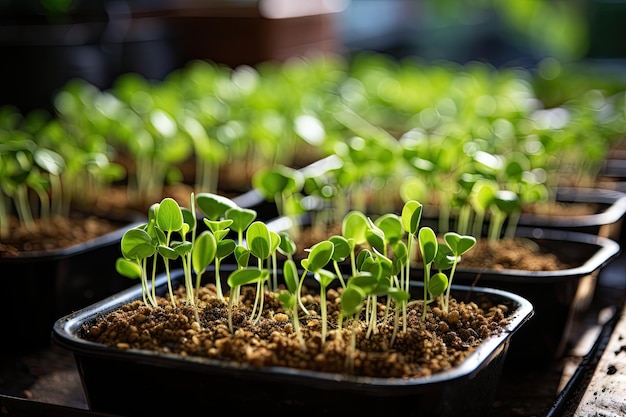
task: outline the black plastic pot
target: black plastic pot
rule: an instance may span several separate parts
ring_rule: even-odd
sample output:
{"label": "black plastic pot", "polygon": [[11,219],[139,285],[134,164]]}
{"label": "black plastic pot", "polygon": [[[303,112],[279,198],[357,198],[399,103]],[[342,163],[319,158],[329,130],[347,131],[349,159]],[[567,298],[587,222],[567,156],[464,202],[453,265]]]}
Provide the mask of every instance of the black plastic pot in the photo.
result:
{"label": "black plastic pot", "polygon": [[135,284],[135,282],[118,274],[115,269],[115,259],[121,256],[120,240],[126,230],[141,223],[136,219],[119,220],[120,229],[86,242],[66,248],[56,250],[25,252],[15,257],[0,258],[0,332],[10,338],[11,343],[1,343],[0,348],[2,352],[33,350],[49,344],[52,325],[60,317]]}
{"label": "black plastic pot", "polygon": [[275,202],[266,200],[256,189],[251,189],[232,198],[232,199],[239,207],[251,209],[257,211],[257,219],[265,221],[278,217],[278,211]]}
{"label": "black plastic pot", "polygon": [[[501,289],[521,295],[533,303],[537,318],[527,325],[515,338],[522,340],[511,351],[510,357],[523,363],[531,363],[541,365],[544,361],[562,357],[571,341],[571,332],[576,314],[587,310],[593,298],[599,272],[621,253],[621,245],[614,240],[591,233],[535,227],[517,227],[516,237],[529,239],[540,247],[543,252],[554,254],[561,260],[576,267],[554,271],[536,271],[505,269],[495,269],[488,265],[483,268],[469,268],[460,263],[453,278],[453,283]],[[304,225],[310,224],[310,217],[306,214],[296,218],[280,217],[267,223],[269,228],[276,232],[288,230],[294,222]],[[423,267],[417,264],[413,266],[412,279],[421,280],[423,276]],[[422,219],[421,225],[435,226]]]}
{"label": "black plastic pot", "polygon": [[[202,408],[225,407],[232,413],[253,413],[262,410],[270,412],[292,412],[302,415],[375,415],[382,412],[386,415],[455,416],[482,416],[488,408],[495,394],[503,363],[513,335],[532,315],[532,305],[522,297],[504,291],[456,286],[453,295],[462,299],[485,296],[496,302],[510,305],[510,323],[499,334],[484,341],[459,367],[424,378],[394,379],[363,377],[317,372],[280,367],[257,368],[202,358],[196,358],[138,350],[122,350],[94,343],[81,338],[81,330],[102,315],[118,308],[129,301],[141,298],[141,286],[136,286],[60,319],[55,323],[52,336],[53,341],[72,352],[76,360],[90,410],[130,416],[160,413],[181,415],[193,413]],[[161,294],[166,292],[166,282],[162,275],[156,283]],[[422,288],[416,283],[413,288],[417,295],[422,294]],[[179,269],[174,275],[175,283],[182,277]],[[165,387],[161,385],[163,381],[172,381]],[[211,272],[204,276],[213,277]]]}
{"label": "black plastic pot", "polygon": [[607,189],[568,187],[562,187],[557,190],[556,200],[560,203],[573,205],[578,204],[587,204],[596,208],[595,213],[584,215],[561,216],[524,213],[520,216],[519,225],[525,227],[534,227],[549,228],[594,234],[616,240],[620,239],[623,220],[626,213],[626,193],[619,191]]}
{"label": "black plastic pot", "polygon": [[[567,215],[543,214],[526,212],[522,213],[518,222],[518,227],[537,227],[547,229],[554,229],[592,234],[620,241],[626,210],[626,190],[619,190],[595,188],[567,187],[561,187],[557,189],[556,198],[557,203],[574,207],[578,205],[586,205],[594,208],[594,212],[590,214],[575,214]],[[431,206],[425,206],[422,218],[422,224],[430,226],[436,230],[440,229],[438,222],[438,209]],[[454,230],[454,219],[452,219],[450,229]],[[487,223],[483,228],[487,229]]]}
{"label": "black plastic pot", "polygon": [[532,363],[539,364],[543,361],[562,357],[571,341],[571,332],[576,314],[586,310],[592,301],[599,272],[621,252],[621,246],[611,239],[586,233],[538,228],[518,228],[517,237],[527,238],[534,242],[547,253],[553,253],[562,260],[577,265],[576,267],[554,271],[531,271],[506,269],[472,268],[464,267],[461,261],[453,279],[453,283],[501,289],[518,294],[526,298],[533,304],[536,318],[516,335],[516,344],[511,350],[509,357],[513,360],[518,360],[525,366]]}

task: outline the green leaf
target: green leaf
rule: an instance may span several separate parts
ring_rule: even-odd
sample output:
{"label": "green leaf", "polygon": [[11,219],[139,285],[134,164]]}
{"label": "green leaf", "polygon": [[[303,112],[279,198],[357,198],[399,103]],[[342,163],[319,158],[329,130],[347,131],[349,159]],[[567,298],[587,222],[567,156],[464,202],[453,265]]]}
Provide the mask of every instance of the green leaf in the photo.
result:
{"label": "green leaf", "polygon": [[270,251],[271,253],[275,253],[281,241],[279,234],[275,232],[270,230],[269,232],[270,234],[271,246]]}
{"label": "green leaf", "polygon": [[255,210],[237,207],[228,209],[224,214],[225,218],[232,221],[230,228],[236,232],[242,232],[248,228],[257,217],[257,213]]}
{"label": "green leaf", "polygon": [[349,241],[345,237],[338,235],[334,235],[329,238],[329,241],[333,243],[334,249],[332,259],[337,262],[341,262],[345,260],[349,256],[352,249]]}
{"label": "green leaf", "polygon": [[329,271],[322,269],[321,269],[314,274],[314,278],[319,282],[321,287],[324,288],[328,287],[337,276],[333,273]]}
{"label": "green leaf", "polygon": [[163,199],[159,205],[156,215],[156,225],[162,230],[171,232],[181,230],[183,223],[183,216],[180,208],[178,204],[174,199],[168,197]]}
{"label": "green leaf", "polygon": [[365,233],[368,244],[374,249],[375,249],[381,253],[385,251],[385,237],[382,231],[376,228],[368,228]]}
{"label": "green leaf", "polygon": [[451,250],[456,257],[461,256],[475,246],[477,241],[475,237],[467,235],[466,236],[462,236],[455,232],[447,232],[444,236],[444,240]]}
{"label": "green leaf", "polygon": [[279,233],[280,238],[280,242],[278,247],[278,251],[285,255],[294,255],[297,249],[296,244],[289,234],[290,233],[284,231]]}
{"label": "green leaf", "polygon": [[401,217],[402,224],[405,230],[412,235],[417,235],[419,226],[421,220],[421,216],[423,207],[422,204],[414,200],[410,200],[405,203],[402,210]]}
{"label": "green leaf", "polygon": [[498,190],[495,194],[494,199],[494,203],[499,210],[508,215],[512,214],[514,212],[520,208],[520,201],[518,195],[512,191],[508,190]]}
{"label": "green leaf", "polygon": [[255,283],[261,281],[268,273],[267,271],[263,271],[259,269],[253,268],[244,268],[242,269],[238,269],[232,272],[229,276],[227,280],[228,285],[232,288],[244,285]]}
{"label": "green leaf", "polygon": [[[229,232],[229,227],[234,221],[230,219],[222,220],[210,220],[204,217],[203,221],[208,228],[216,235],[216,239],[219,240]],[[225,233],[218,233],[223,232]]]}
{"label": "green leaf", "polygon": [[266,199],[273,199],[277,194],[284,193],[289,194],[294,193],[302,189],[304,185],[304,175],[299,171],[290,167],[282,165],[277,165],[264,168],[256,172],[252,179],[252,184],[254,188],[261,191]]}
{"label": "green leaf", "polygon": [[366,235],[366,231],[368,228],[368,221],[366,216],[362,212],[356,211],[352,211],[347,213],[342,222],[342,235],[348,240],[352,239],[355,245],[362,244],[367,242]]}
{"label": "green leaf", "polygon": [[235,251],[235,247],[237,246],[235,241],[231,239],[226,239],[218,242],[217,241],[216,258],[221,259],[225,258],[230,255]]}
{"label": "green leaf", "polygon": [[451,250],[446,243],[438,243],[438,248],[436,256],[434,262],[438,270],[442,271],[450,269],[453,265],[454,256]]}
{"label": "green leaf", "polygon": [[167,246],[162,245],[158,245],[157,248],[158,253],[164,258],[169,260],[173,260],[178,258],[179,254],[173,249]]}
{"label": "green leaf", "polygon": [[61,155],[51,150],[43,148],[39,148],[35,150],[33,155],[34,159],[38,166],[53,175],[58,176],[62,174],[65,169],[66,165],[65,161]]}
{"label": "green leaf", "polygon": [[270,232],[265,223],[258,221],[254,221],[248,228],[246,232],[246,240],[251,253],[259,259],[267,259],[271,254],[272,243],[271,240]]}
{"label": "green leaf", "polygon": [[404,237],[405,230],[404,229],[400,217],[395,214],[391,213],[387,213],[377,218],[375,222],[376,226],[383,231],[386,240],[391,243],[398,241]]}
{"label": "green leaf", "polygon": [[393,255],[393,263],[392,274],[395,275],[399,274],[401,270],[406,264],[408,261],[408,249],[406,243],[402,241],[399,241],[392,244],[391,247]]}
{"label": "green leaf", "polygon": [[443,294],[446,289],[448,285],[448,278],[444,273],[438,272],[431,277],[428,284],[428,290],[431,295],[435,297]]}
{"label": "green leaf", "polygon": [[308,256],[307,260],[308,262],[306,268],[309,271],[313,272],[317,272],[327,265],[332,258],[334,247],[333,243],[329,240],[325,240],[317,243],[311,247]]}
{"label": "green leaf", "polygon": [[131,260],[141,260],[153,255],[156,250],[156,246],[151,237],[145,230],[138,228],[133,228],[126,231],[122,237],[121,242],[121,252],[124,258]]}
{"label": "green leaf", "polygon": [[377,287],[379,278],[371,274],[370,272],[364,271],[358,275],[354,276],[349,279],[347,288],[356,287],[360,288],[364,294],[368,294],[372,293],[373,289]]}
{"label": "green leaf", "polygon": [[246,267],[248,266],[250,254],[250,250],[244,246],[240,245],[237,245],[234,249],[234,255],[238,266],[242,267]]}
{"label": "green leaf", "polygon": [[192,249],[192,243],[188,241],[183,241],[185,242],[173,242],[171,246],[171,247],[179,256],[183,256],[190,252]]}
{"label": "green leaf", "polygon": [[497,184],[491,181],[485,180],[478,180],[474,185],[470,194],[470,201],[474,209],[479,212],[485,212],[492,203],[497,189]]}
{"label": "green leaf", "polygon": [[284,308],[288,310],[293,308],[294,304],[295,306],[296,299],[295,295],[287,290],[283,290],[279,292],[277,297],[279,301],[283,304]]}
{"label": "green leaf", "polygon": [[204,271],[207,267],[215,258],[217,251],[217,243],[213,234],[208,231],[204,231],[196,238],[192,252],[192,264],[194,271],[198,274]]}
{"label": "green leaf", "polygon": [[342,294],[341,299],[341,309],[344,315],[349,316],[354,315],[359,312],[362,308],[366,295],[362,288],[358,286],[351,286],[349,285]]}
{"label": "green leaf", "polygon": [[142,267],[137,263],[124,258],[117,258],[115,266],[117,272],[123,276],[133,279],[140,278],[142,273]]}
{"label": "green leaf", "polygon": [[364,249],[358,252],[356,259],[356,266],[358,270],[362,270],[364,264],[366,263],[367,259],[372,257],[373,256],[371,252],[367,249]]}
{"label": "green leaf", "polygon": [[186,208],[181,208],[181,210],[183,217],[183,221],[185,225],[187,225],[188,229],[183,231],[185,234],[190,231],[196,229],[197,225],[197,223],[193,213],[190,209]]}
{"label": "green leaf", "polygon": [[423,259],[424,264],[428,265],[434,261],[437,254],[438,244],[436,235],[432,228],[428,227],[424,227],[419,230],[418,237],[419,244]]}
{"label": "green leaf", "polygon": [[298,291],[299,279],[298,272],[296,262],[290,259],[284,262],[283,267],[283,275],[286,287],[290,293],[294,294]]}
{"label": "green leaf", "polygon": [[409,300],[410,296],[409,292],[408,292],[397,287],[389,287],[387,293],[396,303],[396,304],[400,304]]}
{"label": "green leaf", "polygon": [[196,197],[196,203],[201,211],[211,220],[218,220],[223,216],[228,209],[239,207],[234,201],[224,196],[211,193],[199,193]]}

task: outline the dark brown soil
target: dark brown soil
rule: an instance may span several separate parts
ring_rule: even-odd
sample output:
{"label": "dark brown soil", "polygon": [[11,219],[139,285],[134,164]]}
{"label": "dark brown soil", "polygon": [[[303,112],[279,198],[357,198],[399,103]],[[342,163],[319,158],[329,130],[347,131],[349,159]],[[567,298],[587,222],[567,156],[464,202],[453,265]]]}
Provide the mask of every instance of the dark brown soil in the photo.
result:
{"label": "dark brown soil", "polygon": [[93,215],[87,216],[77,216],[68,217],[57,217],[46,223],[39,220],[35,220],[32,231],[22,227],[17,227],[17,222],[15,218],[11,218],[11,234],[9,238],[3,239],[0,243],[0,258],[14,257],[24,252],[44,251],[65,248],[97,238],[120,228],[122,223]]}
{"label": "dark brown soil", "polygon": [[[452,299],[448,314],[434,303],[423,321],[421,300],[412,302],[408,310],[406,331],[398,330],[397,337],[393,340],[394,309],[388,310],[383,302],[379,302],[377,326],[370,336],[366,336],[367,326],[363,320],[346,321],[342,327],[338,327],[338,308],[341,291],[329,290],[327,299],[329,330],[326,340],[322,340],[319,295],[309,294],[303,297],[308,313],[300,311],[299,320],[303,344],[299,340],[289,315],[274,293],[266,291],[263,317],[256,323],[250,319],[255,293],[254,288],[248,287],[242,292],[241,300],[233,315],[233,332],[229,332],[227,304],[217,299],[214,285],[210,284],[201,290],[199,308],[199,322],[194,319],[194,310],[179,299],[175,308],[168,300],[161,298],[159,308],[148,307],[141,300],[131,303],[101,318],[96,325],[86,329],[85,338],[123,349],[134,348],[154,350],[251,364],[255,366],[284,366],[319,371],[370,376],[406,378],[427,376],[453,367],[463,361],[483,339],[501,330],[507,319],[508,307],[503,305],[490,305],[487,300],[465,303]],[[184,297],[184,291],[180,287],[176,297]],[[354,335],[355,349],[350,347]]]}
{"label": "dark brown soil", "polygon": [[[15,257],[21,253],[28,252],[62,249],[91,240],[117,230],[131,222],[133,218],[148,212],[150,204],[134,202],[129,199],[125,187],[109,187],[91,207],[77,207],[69,217],[57,216],[45,222],[36,217],[32,229],[28,229],[13,216],[9,218],[9,227],[10,235],[0,240],[0,258]],[[176,199],[181,206],[189,207],[189,201],[192,188],[181,183],[174,186],[165,186],[164,195]]]}

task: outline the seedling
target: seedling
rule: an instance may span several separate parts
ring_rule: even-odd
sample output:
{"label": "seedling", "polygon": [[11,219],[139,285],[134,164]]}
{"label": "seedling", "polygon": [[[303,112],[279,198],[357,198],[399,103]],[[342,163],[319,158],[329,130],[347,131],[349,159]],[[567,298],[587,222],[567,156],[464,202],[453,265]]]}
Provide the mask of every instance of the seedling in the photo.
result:
{"label": "seedling", "polygon": [[[205,192],[195,199],[193,192],[190,199],[191,206],[204,206],[206,216],[203,220],[208,229],[196,236],[196,209],[181,208],[171,197],[151,206],[148,223],[125,232],[121,244],[123,257],[117,260],[118,271],[125,276],[141,279],[144,304],[157,306],[154,290],[155,258],[163,258],[170,299],[175,306],[169,266],[170,261],[180,258],[185,278],[186,302],[195,308],[196,320],[200,321],[196,301],[201,277],[211,263],[215,263],[217,280],[222,259],[233,254],[238,266],[228,277],[229,294],[227,302],[216,280],[216,296],[227,304],[229,332],[234,332],[233,311],[238,302],[242,285],[254,285],[257,290],[249,319],[254,325],[262,318],[266,291],[279,298],[289,316],[297,338],[303,349],[307,347],[300,326],[300,309],[306,316],[310,314],[301,297],[306,276],[312,276],[319,284],[319,308],[322,343],[326,343],[329,332],[326,294],[336,279],[340,280],[339,314],[337,324],[339,332],[349,319],[352,351],[347,357],[346,367],[352,368],[356,345],[356,328],[366,329],[364,337],[369,338],[378,332],[379,320],[393,320],[393,330],[389,342],[392,347],[399,331],[407,331],[406,311],[409,304],[410,256],[413,241],[417,239],[425,263],[424,282],[424,319],[429,304],[437,300],[443,311],[448,311],[451,284],[456,267],[462,256],[476,244],[476,238],[451,232],[444,234],[442,242],[438,242],[435,232],[427,227],[419,228],[422,205],[417,201],[406,202],[401,215],[387,214],[372,220],[356,210],[343,217],[343,235],[336,235],[316,243],[306,250],[308,256],[300,261],[300,271],[293,258],[297,248],[288,233],[271,231],[264,222],[255,219],[255,213],[237,207],[231,201]],[[271,273],[265,264],[275,257],[277,251],[288,257],[282,266],[285,288],[280,290],[276,283],[266,288]],[[350,273],[345,277],[339,264],[350,259]],[[148,261],[152,257],[152,293],[148,279]],[[379,301],[382,297],[386,299],[385,314],[380,314]],[[226,237],[233,224],[238,241]],[[436,266],[440,271],[431,276],[431,265]],[[191,280],[196,274],[195,291]],[[256,265],[250,263],[251,257],[256,258]],[[448,277],[442,270],[451,269]]]}
{"label": "seedling", "polygon": [[[299,293],[301,292],[305,277],[306,277],[307,273],[311,273],[318,280],[317,274],[331,261],[334,250],[334,244],[330,241],[326,240],[317,243],[307,250],[308,252],[308,257],[300,261],[303,269],[299,284]],[[305,313],[309,312],[300,300],[300,306]]]}
{"label": "seedling", "polygon": [[437,238],[435,233],[430,227],[424,227],[419,230],[419,235],[418,240],[424,266],[424,291],[423,298],[424,296],[423,320],[425,320],[428,308],[429,295],[431,275],[431,267],[436,258],[438,246]]}
{"label": "seedling", "polygon": [[444,235],[444,241],[450,249],[453,255],[449,257],[452,261],[452,265],[446,290],[446,294],[443,305],[443,310],[447,313],[449,305],[450,290],[452,285],[452,281],[458,264],[461,260],[461,256],[475,246],[477,241],[475,237],[467,235],[460,235],[454,232],[449,232]]}
{"label": "seedling", "polygon": [[287,259],[283,266],[283,276],[285,283],[286,289],[279,292],[278,297],[285,307],[290,313],[292,325],[302,349],[306,350],[306,345],[301,332],[299,318],[299,302],[299,280],[297,266],[293,259]]}
{"label": "seedling", "polygon": [[[277,245],[274,244],[271,232],[263,222],[259,221],[254,221],[248,228],[246,234],[246,239],[250,253],[258,259],[258,266],[259,270],[263,270],[263,261],[269,258]],[[263,295],[263,287],[265,280],[260,279],[256,282],[257,286],[256,297],[251,317],[251,320],[257,322],[260,318],[262,313],[264,296]],[[259,311],[258,316],[254,318],[257,307]]]}
{"label": "seedling", "polygon": [[[252,184],[254,188],[262,193],[266,200],[274,202],[277,208],[279,216],[287,216],[293,218],[304,211],[301,206],[298,195],[302,190],[304,186],[304,178],[301,172],[293,168],[278,164],[269,167],[263,168],[256,172],[252,179]],[[297,222],[292,222],[291,234],[297,234],[299,230]]]}

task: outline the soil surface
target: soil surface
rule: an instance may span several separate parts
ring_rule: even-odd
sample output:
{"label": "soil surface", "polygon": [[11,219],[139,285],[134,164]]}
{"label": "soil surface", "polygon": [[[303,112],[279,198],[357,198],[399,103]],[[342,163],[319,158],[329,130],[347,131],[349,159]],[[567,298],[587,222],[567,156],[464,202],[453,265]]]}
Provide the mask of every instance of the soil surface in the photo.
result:
{"label": "soil surface", "polygon": [[31,229],[17,226],[17,221],[14,217],[10,219],[12,227],[10,237],[0,241],[0,258],[15,257],[24,252],[29,252],[53,250],[70,247],[96,238],[119,229],[124,223],[92,215],[87,216],[81,215],[77,215],[70,217],[56,217],[45,223],[39,219],[35,219]]}
{"label": "soil surface", "polygon": [[[76,207],[68,217],[56,216],[46,221],[35,217],[31,226],[27,227],[14,216],[9,217],[9,235],[0,239],[0,258],[14,257],[26,252],[53,250],[67,248],[96,238],[120,229],[138,217],[147,215],[150,204],[133,202],[128,196],[125,187],[111,187],[99,197],[92,207]],[[181,206],[189,206],[190,195],[192,191],[191,187],[181,184],[173,186],[165,186],[164,195],[173,198],[178,201]]]}

